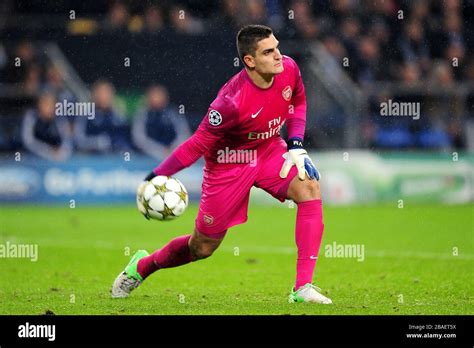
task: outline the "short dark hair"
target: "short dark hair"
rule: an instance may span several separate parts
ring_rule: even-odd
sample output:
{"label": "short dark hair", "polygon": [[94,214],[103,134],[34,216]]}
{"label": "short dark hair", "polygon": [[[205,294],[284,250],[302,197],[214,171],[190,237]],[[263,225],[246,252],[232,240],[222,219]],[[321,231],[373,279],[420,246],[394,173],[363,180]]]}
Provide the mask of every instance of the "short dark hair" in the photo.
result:
{"label": "short dark hair", "polygon": [[257,43],[259,41],[269,37],[273,32],[271,28],[267,26],[261,25],[247,25],[240,29],[238,33],[236,38],[238,54],[243,63],[245,64],[243,57],[248,54],[255,56]]}

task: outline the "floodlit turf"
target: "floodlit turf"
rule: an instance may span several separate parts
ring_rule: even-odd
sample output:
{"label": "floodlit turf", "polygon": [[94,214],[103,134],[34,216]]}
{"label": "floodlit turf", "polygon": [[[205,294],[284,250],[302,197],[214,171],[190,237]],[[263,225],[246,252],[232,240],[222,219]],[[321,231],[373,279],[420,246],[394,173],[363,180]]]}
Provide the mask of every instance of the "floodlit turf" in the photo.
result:
{"label": "floodlit turf", "polygon": [[[230,230],[219,250],[210,258],[178,268],[162,270],[152,276],[127,299],[110,299],[110,290],[113,280],[129,261],[129,254],[142,247],[152,252],[174,237],[189,233],[193,228],[197,206],[192,206],[182,218],[172,222],[147,221],[132,207],[83,207],[69,208],[22,206],[0,206],[0,244],[12,243],[37,244],[39,253],[37,263],[26,259],[0,258],[0,314],[41,314],[49,311],[58,314],[473,314],[474,249],[473,206],[406,205],[403,209],[392,206],[329,207],[324,210],[326,228],[316,272],[316,282],[333,301],[335,305],[287,304],[287,295],[294,281],[295,265],[294,229],[296,210],[284,205],[273,207],[250,207],[248,222]],[[325,256],[327,245],[333,245],[334,240],[338,245],[354,244],[364,247],[364,258],[330,258]]]}

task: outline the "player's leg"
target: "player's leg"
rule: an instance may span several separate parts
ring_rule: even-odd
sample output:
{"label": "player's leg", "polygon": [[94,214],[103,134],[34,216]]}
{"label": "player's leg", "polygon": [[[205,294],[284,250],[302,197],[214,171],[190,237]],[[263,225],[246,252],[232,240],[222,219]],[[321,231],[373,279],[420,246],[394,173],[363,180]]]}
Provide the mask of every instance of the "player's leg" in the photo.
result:
{"label": "player's leg", "polygon": [[227,230],[221,232],[214,235],[207,236],[199,231],[195,228],[194,232],[191,236],[189,242],[189,246],[191,254],[194,260],[198,260],[203,259],[210,257],[213,253],[220,245],[227,231]]}
{"label": "player's leg", "polygon": [[[296,281],[290,295],[291,302],[307,301],[323,303],[331,303],[331,300],[320,294],[312,284],[312,279],[320,246],[324,229],[321,194],[319,181],[311,180],[307,177],[303,180],[298,180],[296,166],[291,169],[286,179],[280,179],[279,173],[284,161],[283,155],[286,151],[286,144],[281,140],[277,140],[272,146],[265,157],[260,163],[259,175],[255,186],[260,187],[282,202],[286,199],[292,199],[298,206],[296,219],[295,238],[298,252],[296,270]],[[302,293],[299,297],[298,292]]]}
{"label": "player's leg", "polygon": [[176,267],[211,256],[214,251],[218,248],[224,237],[225,231],[212,237],[206,236],[195,229],[193,234],[186,235],[178,237],[172,240],[162,248],[156,251],[152,254],[143,258],[138,261],[137,270],[143,280],[156,271],[160,269]]}
{"label": "player's leg", "polygon": [[112,297],[117,298],[128,297],[131,291],[138,287],[148,276],[160,269],[176,267],[211,256],[223,240],[226,231],[212,235],[212,237],[206,236],[196,229],[192,234],[178,237],[172,240],[167,244],[150,255],[143,250],[139,250],[132,258],[130,262],[125,269],[116,279],[112,288]]}
{"label": "player's leg", "polygon": [[292,180],[288,188],[287,198],[293,200],[297,205],[297,211],[295,235],[296,244],[298,249],[297,268],[295,287],[296,290],[308,283],[312,283],[314,271],[318,255],[324,229],[322,213],[322,204],[319,181],[306,179],[302,182],[296,175]]}
{"label": "player's leg", "polygon": [[301,180],[296,176],[292,178],[290,183],[288,187],[287,195],[287,199],[291,199],[297,204],[304,202],[315,200],[321,200],[321,196],[320,185],[319,181],[315,180],[310,180],[307,176],[305,180]]}
{"label": "player's leg", "polygon": [[316,264],[324,230],[323,216],[321,195],[319,182],[308,178],[302,181],[296,176],[292,180],[288,188],[287,198],[293,200],[297,205],[297,213],[295,233],[295,237],[298,255],[297,257],[296,280],[294,288],[290,296],[290,300],[296,301],[304,301],[305,297],[314,298],[315,302],[327,304],[333,302],[319,293],[312,284],[314,271]]}

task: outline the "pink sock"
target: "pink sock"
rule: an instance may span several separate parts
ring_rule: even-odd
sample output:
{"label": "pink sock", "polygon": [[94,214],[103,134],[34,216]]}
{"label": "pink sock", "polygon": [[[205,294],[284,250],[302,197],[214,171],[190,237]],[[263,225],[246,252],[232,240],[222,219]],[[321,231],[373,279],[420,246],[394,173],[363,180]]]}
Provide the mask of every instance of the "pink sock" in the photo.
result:
{"label": "pink sock", "polygon": [[193,261],[188,244],[191,235],[185,235],[174,239],[162,248],[156,251],[152,254],[139,260],[137,270],[138,272],[144,279],[154,272],[159,269],[166,268],[176,267]]}
{"label": "pink sock", "polygon": [[324,227],[322,213],[322,203],[321,198],[317,200],[307,201],[298,204],[298,208],[296,222],[296,230],[295,235],[298,252],[295,290],[307,283],[312,283],[313,274],[322,238]]}

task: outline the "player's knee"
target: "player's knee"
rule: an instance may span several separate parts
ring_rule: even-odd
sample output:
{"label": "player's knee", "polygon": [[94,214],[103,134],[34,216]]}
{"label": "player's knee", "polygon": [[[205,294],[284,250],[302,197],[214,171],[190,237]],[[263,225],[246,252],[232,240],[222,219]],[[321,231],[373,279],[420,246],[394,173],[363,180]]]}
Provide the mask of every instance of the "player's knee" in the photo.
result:
{"label": "player's knee", "polygon": [[191,254],[192,254],[194,260],[204,259],[210,257],[220,244],[221,240],[216,240],[209,238],[205,237],[201,235],[200,238],[192,239],[189,245]]}
{"label": "player's knee", "polygon": [[210,257],[217,248],[216,246],[210,244],[202,243],[203,244],[192,246],[190,247],[191,253],[192,254],[194,259],[197,260],[204,259]]}
{"label": "player's knee", "polygon": [[301,181],[299,186],[297,190],[295,190],[293,196],[293,200],[297,203],[318,199],[321,199],[320,185],[317,180],[310,180],[306,179],[308,180]]}
{"label": "player's knee", "polygon": [[309,192],[309,196],[310,195],[312,199],[317,199],[321,198],[320,185],[319,181],[315,180],[309,180],[309,185],[308,183],[309,189],[308,187]]}
{"label": "player's knee", "polygon": [[223,237],[216,238],[212,238],[207,236],[195,229],[195,230],[190,240],[189,245],[190,251],[192,256],[194,260],[204,259],[210,257],[213,253],[219,246],[223,239]]}

